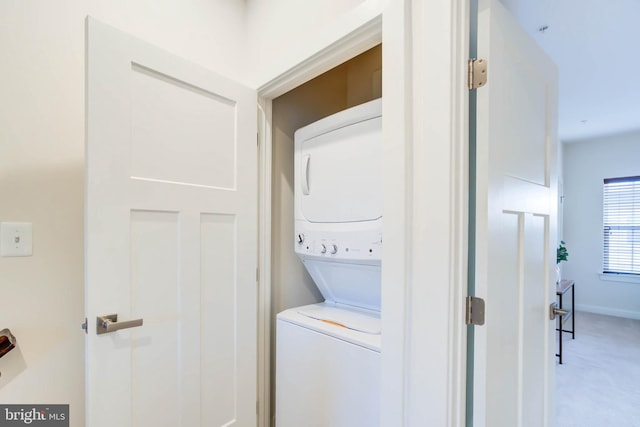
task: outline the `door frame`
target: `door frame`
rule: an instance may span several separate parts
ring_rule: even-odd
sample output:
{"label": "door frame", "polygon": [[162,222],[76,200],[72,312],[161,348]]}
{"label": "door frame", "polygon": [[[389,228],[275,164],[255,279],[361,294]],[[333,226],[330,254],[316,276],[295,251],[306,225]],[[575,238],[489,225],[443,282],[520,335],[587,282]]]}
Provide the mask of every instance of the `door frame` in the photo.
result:
{"label": "door frame", "polygon": [[[382,357],[381,396],[381,426],[417,426],[426,423],[436,426],[463,426],[465,421],[466,361],[466,326],[464,322],[464,299],[467,291],[468,151],[468,92],[466,88],[466,67],[468,55],[469,2],[432,1],[427,8],[421,0],[404,0],[374,7],[353,16],[348,27],[341,27],[312,55],[258,88],[259,251],[258,256],[258,426],[271,426],[270,400],[271,330],[271,228],[272,100],[307,81],[382,42],[383,46],[383,132],[385,143],[384,198],[395,202],[384,204],[385,234],[395,236],[386,241],[382,278],[384,340]],[[423,183],[438,182],[426,195]],[[423,286],[438,282],[442,286]]]}
{"label": "door frame", "polygon": [[465,321],[465,299],[468,289],[469,150],[469,91],[467,87],[467,65],[469,57],[470,1],[452,2],[445,0],[423,1],[413,0],[411,12],[413,41],[412,64],[413,86],[412,161],[411,180],[407,189],[412,193],[410,210],[412,226],[410,249],[407,255],[409,296],[406,311],[408,332],[405,358],[408,362],[405,376],[407,385],[405,426],[429,425],[462,427],[466,425],[467,345],[467,327]]}

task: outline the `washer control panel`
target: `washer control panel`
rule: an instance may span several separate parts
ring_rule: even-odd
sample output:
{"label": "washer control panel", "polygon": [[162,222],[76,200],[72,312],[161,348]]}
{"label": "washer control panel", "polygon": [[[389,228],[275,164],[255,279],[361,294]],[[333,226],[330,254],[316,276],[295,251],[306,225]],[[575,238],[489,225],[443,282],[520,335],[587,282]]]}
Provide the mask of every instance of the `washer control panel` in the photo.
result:
{"label": "washer control panel", "polygon": [[345,233],[313,232],[307,231],[304,233],[297,231],[295,234],[295,252],[304,255],[322,257],[330,259],[359,260],[380,260],[382,255],[382,233],[376,231],[355,233]]}

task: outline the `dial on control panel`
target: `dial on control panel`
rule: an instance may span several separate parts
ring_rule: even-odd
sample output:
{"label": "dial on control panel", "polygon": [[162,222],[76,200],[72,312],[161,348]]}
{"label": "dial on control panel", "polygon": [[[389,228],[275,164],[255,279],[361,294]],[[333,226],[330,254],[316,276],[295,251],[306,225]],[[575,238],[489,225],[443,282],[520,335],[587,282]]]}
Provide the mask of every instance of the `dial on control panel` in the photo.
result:
{"label": "dial on control panel", "polygon": [[[328,248],[326,243],[322,243],[320,246],[320,253],[322,254],[326,254],[329,250],[330,254],[334,255],[338,253],[338,246],[335,244],[331,244],[329,248]],[[302,233],[298,233],[296,237],[296,241],[298,245],[302,245],[305,241],[305,235]],[[348,249],[345,250],[348,252]],[[309,247],[306,248],[309,249]]]}
{"label": "dial on control panel", "polygon": [[[337,245],[333,244],[331,247],[330,253],[332,254],[336,254],[338,251]],[[327,253],[327,247],[325,243],[321,244],[321,248],[320,252],[323,254]]]}

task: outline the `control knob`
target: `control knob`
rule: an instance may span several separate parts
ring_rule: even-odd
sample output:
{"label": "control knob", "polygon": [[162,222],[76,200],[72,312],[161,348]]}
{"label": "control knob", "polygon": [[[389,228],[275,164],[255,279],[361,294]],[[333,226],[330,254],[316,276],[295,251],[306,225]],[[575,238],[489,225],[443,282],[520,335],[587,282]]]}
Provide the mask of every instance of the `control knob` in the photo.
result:
{"label": "control knob", "polygon": [[325,244],[321,244],[321,253],[323,254],[327,252],[327,249]]}
{"label": "control knob", "polygon": [[304,234],[301,233],[297,235],[297,242],[298,244],[302,244],[304,241]]}
{"label": "control knob", "polygon": [[336,254],[338,250],[337,245],[333,244],[331,250],[330,254]]}

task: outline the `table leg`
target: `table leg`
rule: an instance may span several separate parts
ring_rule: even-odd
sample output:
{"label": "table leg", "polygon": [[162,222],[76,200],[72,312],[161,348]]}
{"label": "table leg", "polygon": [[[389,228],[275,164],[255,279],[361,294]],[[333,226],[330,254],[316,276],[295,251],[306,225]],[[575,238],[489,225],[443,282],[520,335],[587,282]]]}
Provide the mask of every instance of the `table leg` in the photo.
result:
{"label": "table leg", "polygon": [[[558,319],[559,341],[559,364],[563,364],[563,331],[562,316],[558,316],[557,319]],[[559,297],[559,307],[562,308],[563,306],[563,297],[562,293]]]}
{"label": "table leg", "polygon": [[576,314],[575,309],[575,286],[576,285],[572,286],[572,304],[571,302],[572,309],[571,314],[572,312],[572,339],[575,339],[575,318]]}

